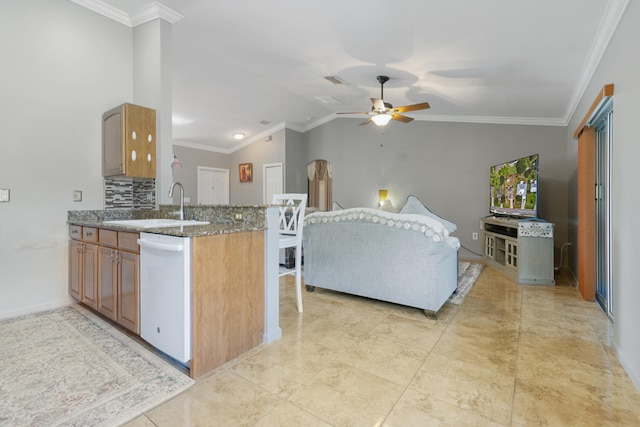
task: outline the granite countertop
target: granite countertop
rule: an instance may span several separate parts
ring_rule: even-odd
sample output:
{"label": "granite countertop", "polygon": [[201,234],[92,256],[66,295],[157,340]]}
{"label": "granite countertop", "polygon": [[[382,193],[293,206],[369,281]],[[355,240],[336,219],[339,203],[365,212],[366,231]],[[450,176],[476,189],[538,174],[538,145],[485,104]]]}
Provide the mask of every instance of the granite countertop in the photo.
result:
{"label": "granite countertop", "polygon": [[[165,218],[176,219],[175,206],[161,206],[159,210],[142,211],[136,210],[68,211],[67,220],[68,224],[132,232],[142,232],[183,237],[193,237],[263,230],[267,228],[266,223],[266,206],[203,206],[199,205],[191,207],[185,206],[185,218],[203,221],[209,221],[209,224],[157,228],[146,228],[127,225],[108,223],[104,221],[139,219]],[[242,213],[242,220],[234,220],[236,213]]]}

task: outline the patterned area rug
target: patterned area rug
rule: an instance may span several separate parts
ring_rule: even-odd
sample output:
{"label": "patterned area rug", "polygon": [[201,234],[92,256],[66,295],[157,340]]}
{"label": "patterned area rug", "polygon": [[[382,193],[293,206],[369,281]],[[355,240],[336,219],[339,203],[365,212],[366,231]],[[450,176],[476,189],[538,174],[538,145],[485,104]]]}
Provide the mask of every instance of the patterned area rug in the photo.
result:
{"label": "patterned area rug", "polygon": [[458,288],[452,295],[447,302],[456,305],[460,305],[485,267],[483,263],[474,263],[459,261],[458,270]]}
{"label": "patterned area rug", "polygon": [[131,338],[81,306],[76,305],[50,311],[0,321],[0,422],[0,426],[114,426],[134,418],[185,389],[194,383],[188,376]]}

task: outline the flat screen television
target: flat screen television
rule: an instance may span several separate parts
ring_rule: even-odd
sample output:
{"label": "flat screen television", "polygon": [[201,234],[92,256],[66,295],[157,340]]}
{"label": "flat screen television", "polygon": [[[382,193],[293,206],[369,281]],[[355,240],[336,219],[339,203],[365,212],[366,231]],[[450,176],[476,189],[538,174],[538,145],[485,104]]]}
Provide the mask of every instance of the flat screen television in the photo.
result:
{"label": "flat screen television", "polygon": [[536,218],[538,214],[538,166],[539,158],[538,154],[528,156],[491,166],[490,171],[490,213],[494,215],[522,218]]}

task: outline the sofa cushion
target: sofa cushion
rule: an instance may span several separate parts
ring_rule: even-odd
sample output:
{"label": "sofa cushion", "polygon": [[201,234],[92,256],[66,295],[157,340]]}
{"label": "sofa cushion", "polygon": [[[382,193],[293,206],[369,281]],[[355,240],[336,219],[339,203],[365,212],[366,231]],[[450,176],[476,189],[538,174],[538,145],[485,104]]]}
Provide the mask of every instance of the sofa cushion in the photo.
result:
{"label": "sofa cushion", "polygon": [[418,198],[414,196],[410,195],[407,199],[407,203],[405,205],[400,211],[401,214],[418,214],[427,216],[432,218],[440,222],[449,233],[453,233],[458,228],[455,224],[440,217],[432,212],[422,204]]}

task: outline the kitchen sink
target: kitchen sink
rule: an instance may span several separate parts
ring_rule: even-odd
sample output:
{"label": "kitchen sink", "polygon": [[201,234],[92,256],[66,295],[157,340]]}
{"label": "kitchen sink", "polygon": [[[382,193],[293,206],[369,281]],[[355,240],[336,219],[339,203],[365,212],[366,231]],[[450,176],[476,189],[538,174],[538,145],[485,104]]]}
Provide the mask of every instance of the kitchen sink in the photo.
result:
{"label": "kitchen sink", "polygon": [[123,220],[118,220],[104,221],[103,224],[109,224],[145,228],[153,228],[176,227],[181,226],[204,225],[209,224],[209,221],[184,220],[160,218],[154,219],[145,219]]}

